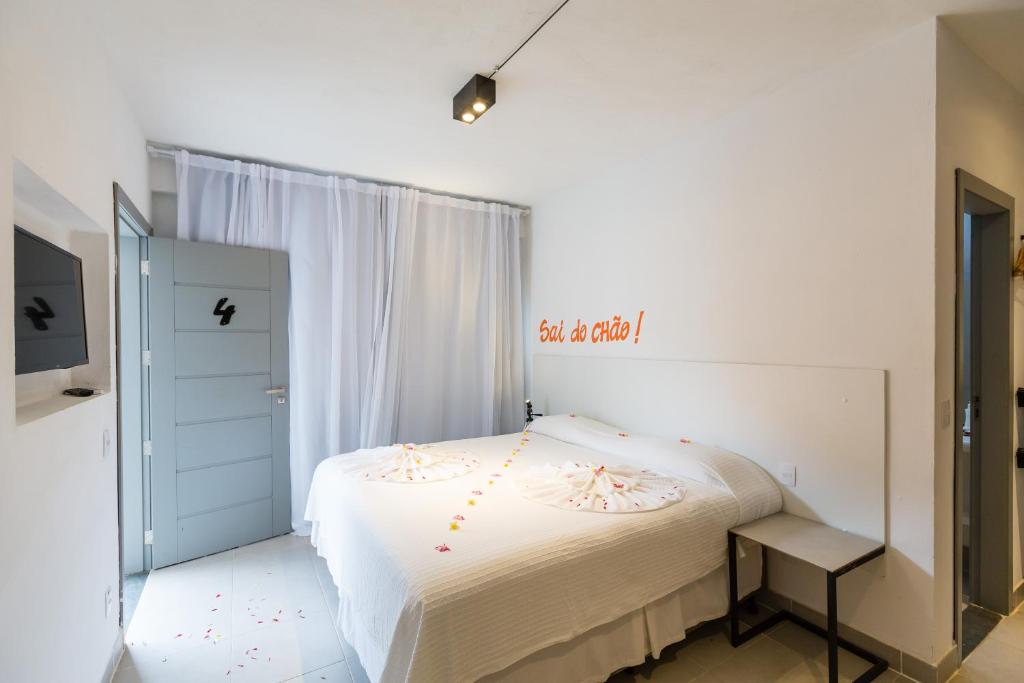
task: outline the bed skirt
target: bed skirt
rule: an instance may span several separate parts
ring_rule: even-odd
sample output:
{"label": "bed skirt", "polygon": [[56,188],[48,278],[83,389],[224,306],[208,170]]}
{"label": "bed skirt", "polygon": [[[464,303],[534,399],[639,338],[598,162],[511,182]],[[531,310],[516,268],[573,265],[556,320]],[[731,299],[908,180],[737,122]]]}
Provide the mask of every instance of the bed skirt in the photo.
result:
{"label": "bed skirt", "polygon": [[[724,566],[670,594],[618,619],[595,628],[569,641],[545,648],[496,673],[480,679],[486,683],[535,683],[539,681],[559,681],[585,683],[602,683],[614,672],[629,666],[643,664],[648,653],[657,659],[665,647],[685,639],[687,630],[703,622],[725,616],[728,611],[728,569]],[[760,552],[747,553],[748,560],[740,571],[740,593],[746,594],[758,588],[760,581]]]}

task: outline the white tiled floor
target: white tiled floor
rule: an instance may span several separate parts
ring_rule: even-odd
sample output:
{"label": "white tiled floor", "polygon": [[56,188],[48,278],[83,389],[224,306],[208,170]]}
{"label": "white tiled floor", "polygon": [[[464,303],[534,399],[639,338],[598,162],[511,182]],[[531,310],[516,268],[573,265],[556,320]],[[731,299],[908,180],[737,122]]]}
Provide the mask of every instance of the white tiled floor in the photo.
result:
{"label": "white tiled floor", "polygon": [[[285,536],[152,572],[126,634],[126,650],[114,679],[115,683],[218,681],[326,681],[350,683],[366,680],[356,657],[337,635],[333,622],[338,598],[323,561],[316,556],[306,537]],[[354,677],[350,670],[350,661],[357,672]]]}
{"label": "white tiled floor", "polygon": [[[210,681],[368,683],[354,651],[336,633],[337,594],[323,560],[317,557],[306,537],[285,536],[150,573],[126,637],[127,649],[114,679],[115,683],[186,683]],[[824,640],[785,622],[738,649],[732,649],[720,625],[709,625],[663,653],[660,659],[613,676],[609,683],[822,683],[827,680]],[[998,683],[1024,679],[1024,612],[1005,619],[966,661],[955,683]],[[841,680],[850,681],[867,667],[863,662],[841,651]],[[910,680],[890,671],[878,679],[882,683]]]}

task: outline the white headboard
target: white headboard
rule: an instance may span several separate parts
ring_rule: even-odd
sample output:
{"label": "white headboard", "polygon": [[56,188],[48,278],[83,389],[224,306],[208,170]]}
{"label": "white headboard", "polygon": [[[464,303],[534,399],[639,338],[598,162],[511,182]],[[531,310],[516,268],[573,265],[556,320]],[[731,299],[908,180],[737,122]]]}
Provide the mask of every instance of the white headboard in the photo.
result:
{"label": "white headboard", "polygon": [[779,466],[784,463],[796,465],[796,487],[782,486],[785,511],[879,540],[885,541],[885,391],[883,370],[718,363],[536,354],[533,363],[534,387],[532,396],[537,411],[550,414],[574,412],[632,431],[677,439],[682,437],[731,450],[757,462],[779,482]]}

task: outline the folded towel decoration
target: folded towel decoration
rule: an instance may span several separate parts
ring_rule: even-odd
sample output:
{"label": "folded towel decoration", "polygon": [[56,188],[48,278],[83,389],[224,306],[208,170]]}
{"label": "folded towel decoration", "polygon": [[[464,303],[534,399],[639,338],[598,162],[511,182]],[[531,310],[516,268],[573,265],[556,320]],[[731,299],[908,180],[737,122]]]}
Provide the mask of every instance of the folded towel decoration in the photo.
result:
{"label": "folded towel decoration", "polygon": [[344,469],[347,474],[360,477],[365,480],[394,483],[426,483],[445,480],[465,475],[475,470],[479,465],[479,460],[467,456],[466,451],[451,451],[432,445],[396,444],[389,447],[382,447],[347,458]]}
{"label": "folded towel decoration", "polygon": [[567,462],[558,468],[548,464],[532,468],[516,480],[521,495],[530,500],[570,510],[616,513],[642,512],[659,509],[680,502],[685,496],[686,490],[684,482],[651,471],[623,465],[611,466]]}

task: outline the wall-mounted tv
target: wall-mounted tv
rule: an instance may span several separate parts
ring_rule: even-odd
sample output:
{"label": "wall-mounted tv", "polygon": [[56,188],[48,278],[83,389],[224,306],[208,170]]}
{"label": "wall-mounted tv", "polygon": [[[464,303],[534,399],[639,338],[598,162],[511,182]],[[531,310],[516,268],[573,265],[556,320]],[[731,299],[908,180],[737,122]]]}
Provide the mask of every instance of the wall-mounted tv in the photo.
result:
{"label": "wall-mounted tv", "polygon": [[88,363],[81,259],[15,225],[14,246],[15,318],[15,373],[22,374],[73,367]]}

